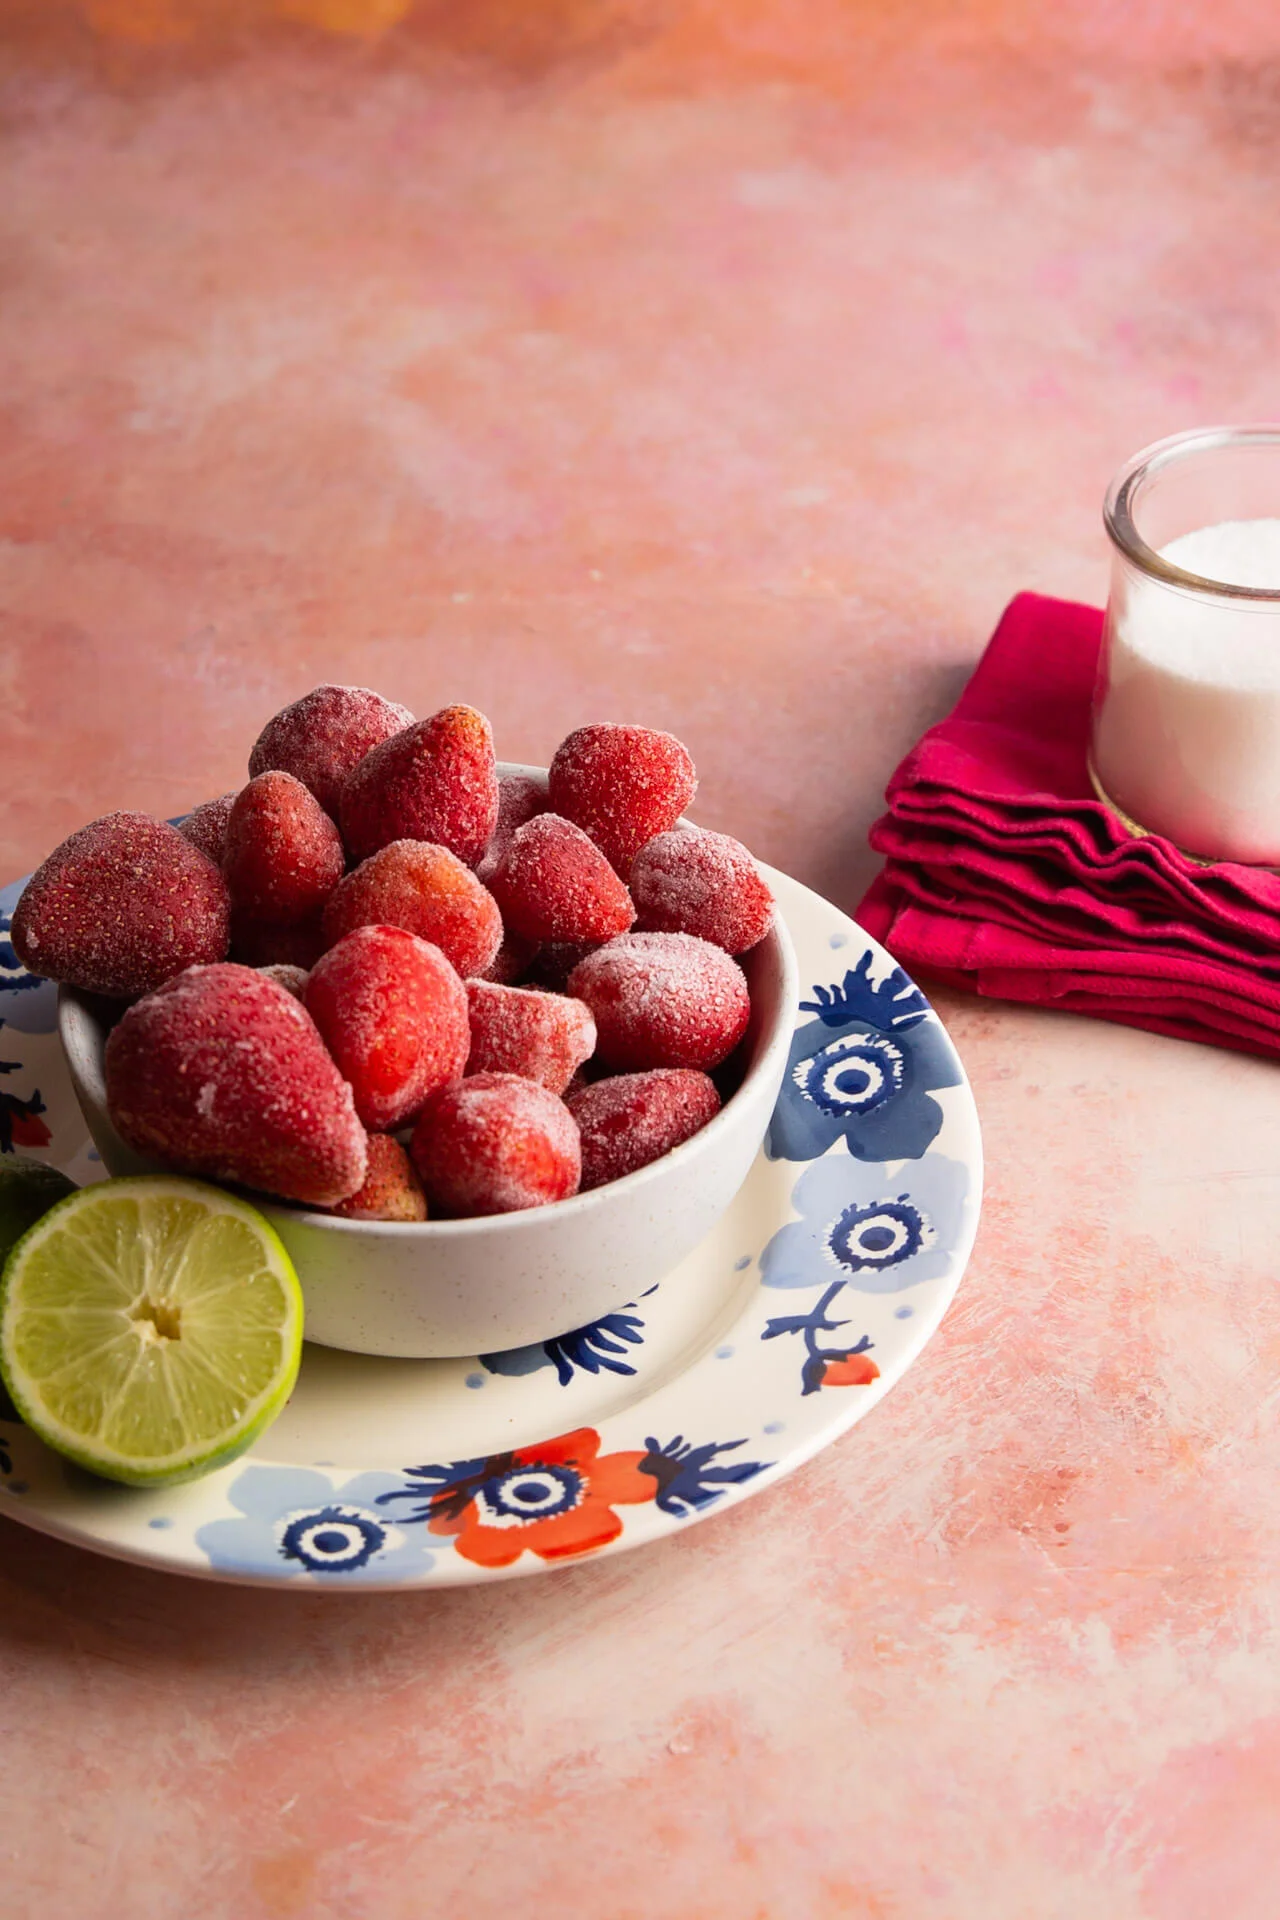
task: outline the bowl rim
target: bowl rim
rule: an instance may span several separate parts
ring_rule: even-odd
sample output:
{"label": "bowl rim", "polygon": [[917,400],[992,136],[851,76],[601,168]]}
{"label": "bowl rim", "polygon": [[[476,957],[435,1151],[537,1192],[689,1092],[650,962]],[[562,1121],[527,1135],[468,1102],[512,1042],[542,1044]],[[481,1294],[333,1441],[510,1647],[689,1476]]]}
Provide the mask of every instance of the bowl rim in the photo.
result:
{"label": "bowl rim", "polygon": [[[778,1008],[771,1031],[761,1031],[757,1055],[740,1083],[715,1116],[687,1140],[630,1174],[549,1204],[497,1214],[401,1222],[352,1219],[290,1202],[285,1198],[238,1186],[258,1208],[278,1209],[302,1225],[359,1236],[373,1235],[412,1240],[427,1235],[442,1241],[469,1239],[485,1233],[509,1233],[532,1230],[537,1224],[576,1221],[609,1204],[610,1196],[635,1194],[708,1151],[736,1119],[734,1109],[751,1088],[772,1077],[779,1054],[789,1051],[799,990],[798,958],[785,919],[776,907],[769,933],[744,955],[733,956],[740,964],[774,945],[779,964]],[[59,984],[57,1008],[59,1044],[78,1095],[80,1078],[66,1043],[64,1030],[65,1010],[73,1006],[92,1020],[98,1034],[97,1056],[101,1064],[107,1033],[96,1010],[102,1000],[74,987]],[[499,772],[544,773],[545,769],[499,762]],[[757,861],[767,880],[773,870]],[[100,1110],[110,1126],[104,1095]]]}

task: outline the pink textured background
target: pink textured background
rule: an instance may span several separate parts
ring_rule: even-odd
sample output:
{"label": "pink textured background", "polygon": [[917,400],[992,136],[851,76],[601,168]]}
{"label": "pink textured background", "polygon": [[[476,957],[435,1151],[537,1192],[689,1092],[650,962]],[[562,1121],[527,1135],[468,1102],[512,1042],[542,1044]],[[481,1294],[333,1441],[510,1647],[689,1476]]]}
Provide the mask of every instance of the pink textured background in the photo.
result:
{"label": "pink textured background", "polygon": [[[1098,599],[1105,588],[1098,501],[1113,465],[1144,441],[1197,421],[1278,416],[1280,15],[1267,0],[1034,1],[526,0],[13,0],[0,6],[5,102],[0,207],[0,575],[5,878],[27,870],[67,830],[113,805],[168,812],[232,785],[264,716],[321,677],[369,681],[422,712],[461,696],[489,710],[506,757],[541,760],[569,725],[641,717],[685,736],[704,776],[699,814],[849,906],[871,872],[863,835],[892,762],[949,703],[1007,596],[1021,586]],[[871,1419],[784,1486],[649,1553],[495,1591],[380,1600],[216,1591],[107,1564],[0,1525],[0,1886],[12,1920],[577,1916],[589,1920],[1274,1920],[1280,1869],[1280,1292],[1280,1105],[1274,1068],[1094,1025],[951,999],[942,1005],[973,1076],[988,1138],[990,1194],[970,1278],[923,1363]]]}

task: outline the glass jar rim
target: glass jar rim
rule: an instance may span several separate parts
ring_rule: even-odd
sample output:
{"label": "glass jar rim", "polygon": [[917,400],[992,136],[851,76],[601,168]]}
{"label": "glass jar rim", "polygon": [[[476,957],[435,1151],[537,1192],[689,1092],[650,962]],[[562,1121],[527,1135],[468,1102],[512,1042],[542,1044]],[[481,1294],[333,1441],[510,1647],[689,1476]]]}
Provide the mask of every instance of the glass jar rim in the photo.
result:
{"label": "glass jar rim", "polygon": [[1165,584],[1188,592],[1207,593],[1253,603],[1280,604],[1280,588],[1251,587],[1218,580],[1179,567],[1150,546],[1137,531],[1133,510],[1136,498],[1147,481],[1185,456],[1212,452],[1228,446],[1280,445],[1280,423],[1242,426],[1217,426],[1185,431],[1154,442],[1132,457],[1116,474],[1106,494],[1103,517],[1107,533],[1115,547],[1143,573]]}

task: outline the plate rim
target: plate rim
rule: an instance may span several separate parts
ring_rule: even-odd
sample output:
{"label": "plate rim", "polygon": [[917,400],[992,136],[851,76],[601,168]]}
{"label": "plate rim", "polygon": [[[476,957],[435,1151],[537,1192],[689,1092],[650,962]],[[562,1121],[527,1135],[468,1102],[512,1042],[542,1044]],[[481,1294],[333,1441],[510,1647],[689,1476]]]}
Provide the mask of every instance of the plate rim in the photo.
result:
{"label": "plate rim", "polygon": [[[960,1233],[950,1248],[946,1277],[935,1281],[935,1297],[896,1351],[891,1372],[850,1395],[818,1396],[825,1412],[746,1479],[724,1485],[708,1503],[679,1514],[660,1509],[654,1500],[627,1507],[627,1518],[616,1537],[552,1560],[527,1550],[507,1565],[479,1565],[461,1555],[444,1536],[416,1572],[364,1573],[358,1581],[338,1579],[328,1572],[282,1565],[279,1572],[214,1562],[196,1545],[196,1531],[213,1516],[202,1516],[181,1532],[168,1526],[136,1542],[94,1532],[81,1514],[35,1504],[0,1478],[0,1513],[33,1531],[124,1564],[225,1585],[313,1593],[326,1590],[367,1595],[439,1589],[538,1576],[590,1563],[660,1541],[734,1508],[796,1472],[872,1412],[915,1364],[948,1313],[968,1266],[981,1217],[985,1173],[981,1122],[970,1081],[952,1037],[926,994],[920,997],[942,1036],[955,1077],[951,1083],[963,1121],[963,1163],[969,1183]],[[851,947],[855,958],[867,953],[878,967],[896,968],[892,955],[848,914],[804,883],[761,864],[775,891],[799,957],[799,993],[807,991],[811,943],[798,938],[787,911],[788,895],[832,915],[844,940],[830,939],[833,960]],[[591,1419],[600,1454],[609,1451],[621,1437],[609,1431],[622,1420],[639,1429],[644,1407],[660,1393],[683,1385],[713,1357],[705,1348],[616,1413],[604,1410]],[[160,1499],[230,1484],[246,1467],[304,1471],[308,1468],[260,1457],[255,1448],[204,1480],[133,1497]],[[735,1328],[769,1289],[759,1275],[754,1288],[738,1305]],[[840,1150],[838,1145],[797,1164],[797,1175]],[[331,1463],[336,1481],[363,1469]],[[0,1431],[26,1432],[20,1423],[0,1419]],[[906,1161],[862,1162],[896,1168]],[[234,1518],[234,1509],[225,1503],[221,1518]],[[10,896],[25,882],[3,889]]]}

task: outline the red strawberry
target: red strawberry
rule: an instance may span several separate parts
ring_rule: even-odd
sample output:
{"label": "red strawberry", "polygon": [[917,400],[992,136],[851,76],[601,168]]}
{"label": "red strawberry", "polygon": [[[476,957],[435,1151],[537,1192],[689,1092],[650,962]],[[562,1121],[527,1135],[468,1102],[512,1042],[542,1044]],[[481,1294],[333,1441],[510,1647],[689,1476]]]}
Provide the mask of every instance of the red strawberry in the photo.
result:
{"label": "red strawberry", "polygon": [[433,1206],[454,1217],[498,1214],[547,1204],[573,1195],[581,1177],[578,1127],[562,1101],[539,1083],[508,1073],[482,1073],[450,1085],[424,1109],[413,1134],[410,1151]]}
{"label": "red strawberry", "polygon": [[337,829],[307,787],[286,771],[267,771],[254,778],[237,796],[227,825],[223,855],[223,869],[237,914],[280,927],[303,923],[319,912],[345,871],[345,855]]}
{"label": "red strawberry", "polygon": [[252,777],[273,769],[285,770],[306,785],[325,811],[336,817],[341,787],[347,776],[374,747],[414,722],[411,711],[367,689],[325,683],[277,713],[263,729],[250,755],[249,770]]}
{"label": "red strawberry", "polygon": [[371,1131],[389,1131],[412,1119],[427,1100],[464,1071],[469,1044],[467,1000],[463,983],[441,950],[398,927],[362,926],[343,938],[317,962],[308,979],[304,1002],[353,1091],[359,1117]]}
{"label": "red strawberry", "polygon": [[647,1072],[619,1075],[586,1085],[566,1094],[566,1103],[580,1126],[583,1165],[581,1187],[584,1192],[624,1176],[659,1158],[696,1133],[720,1111],[720,1097],[712,1081],[701,1071],[682,1069],[660,1069]]}
{"label": "red strawberry", "polygon": [[476,864],[489,842],[497,819],[498,789],[491,731],[486,717],[468,706],[451,706],[393,736],[371,751],[345,781],[338,810],[343,833],[351,857],[359,862],[395,840],[426,840],[445,847],[470,867]]}
{"label": "red strawberry", "polygon": [[107,996],[127,999],[148,992],[192,964],[221,961],[228,951],[229,901],[224,878],[212,862],[173,827],[136,812],[115,812],[75,832],[48,857],[29,882],[14,913],[11,936],[19,961],[32,973]]}
{"label": "red strawberry", "polygon": [[390,1135],[372,1132],[368,1137],[368,1173],[364,1184],[359,1191],[333,1208],[334,1213],[344,1218],[390,1222],[421,1222],[427,1218],[427,1206],[420,1181],[405,1149]]}
{"label": "red strawberry", "polygon": [[584,944],[603,942],[627,930],[636,918],[630,895],[600,850],[581,829],[555,814],[542,813],[515,831],[489,884],[507,927],[536,942]]}
{"label": "red strawberry", "polygon": [[230,963],[190,968],[130,1008],[110,1034],[105,1053],[107,1105],[113,1123],[127,1143],[188,1173],[226,1180],[313,1206],[329,1207],[359,1190],[366,1176],[366,1135],[357,1117],[350,1090],[331,1059],[310,1016],[289,991],[260,972]]}
{"label": "red strawberry", "polygon": [[550,803],[554,810],[582,827],[601,848],[622,877],[627,879],[633,857],[648,840],[673,828],[696,791],[697,779],[693,763],[682,743],[671,734],[635,726],[600,724],[581,728],[567,736],[554,755],[549,772]]}
{"label": "red strawberry", "polygon": [[597,1024],[597,1055],[603,1064],[621,1071],[643,1071],[660,1067],[710,1070],[727,1058],[746,1032],[751,1010],[746,978],[738,964],[719,947],[687,934],[631,933],[599,948],[576,966],[568,981],[568,993],[588,1003]]}
{"label": "red strawberry", "polygon": [[550,809],[546,775],[515,773],[501,776],[499,780],[497,820],[493,835],[477,868],[477,876],[487,885],[515,831],[536,815]]}
{"label": "red strawberry", "polygon": [[495,900],[474,874],[446,849],[423,841],[401,840],[382,848],[341,881],[329,899],[322,919],[326,944],[332,944],[359,925],[396,925],[439,947],[464,979],[484,973],[493,962],[503,937],[502,920]]}
{"label": "red strawberry", "polygon": [[177,831],[221,868],[227,826],[237,794],[230,792],[197,806],[181,822]]}
{"label": "red strawberry", "polygon": [[595,1045],[595,1024],[589,1009],[581,1002],[559,994],[539,992],[473,979],[467,985],[471,1041],[466,1072],[505,1072],[536,1080],[558,1094],[563,1093],[579,1066],[591,1056]]}
{"label": "red strawberry", "polygon": [[774,918],[773,898],[748,850],[733,837],[698,829],[682,829],[659,835],[645,845],[636,856],[631,869],[630,884],[642,931],[684,932],[710,941],[734,956],[747,951],[767,935]]}

